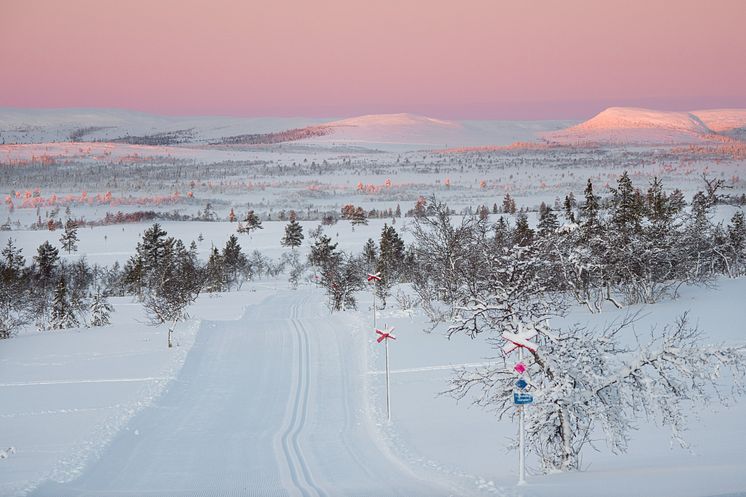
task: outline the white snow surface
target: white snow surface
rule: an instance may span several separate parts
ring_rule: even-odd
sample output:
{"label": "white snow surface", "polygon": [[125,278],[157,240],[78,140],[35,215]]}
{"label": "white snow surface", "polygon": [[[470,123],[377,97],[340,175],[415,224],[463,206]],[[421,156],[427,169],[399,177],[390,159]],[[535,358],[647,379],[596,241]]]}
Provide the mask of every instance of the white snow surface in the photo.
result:
{"label": "white snow surface", "polygon": [[[746,492],[746,434],[744,401],[730,407],[710,406],[691,408],[691,451],[669,446],[668,430],[640,420],[627,455],[611,455],[602,440],[583,456],[583,473],[539,475],[538,462],[529,456],[529,485],[516,487],[517,455],[507,449],[516,432],[516,424],[438,393],[446,390],[452,367],[481,365],[499,354],[487,341],[457,336],[448,341],[439,329],[424,334],[427,324],[418,309],[402,310],[393,297],[377,322],[396,327],[397,340],[391,344],[393,423],[386,423],[383,350],[371,330],[370,293],[360,292],[360,311],[332,314],[323,306],[324,292],[306,283],[294,292],[283,280],[246,282],[242,291],[202,296],[190,310],[192,320],[176,329],[177,348],[166,349],[165,329],[146,327],[141,305],[129,298],[113,299],[116,309],[111,327],[47,332],[26,331],[0,345],[0,447],[15,447],[15,453],[0,461],[0,496],[198,495],[495,495],[548,497],[563,496],[658,496],[705,497]],[[640,334],[673,321],[685,309],[713,343],[744,344],[746,280],[720,279],[715,288],[685,288],[680,299],[591,316],[580,307],[556,325],[578,323],[601,326],[627,312],[641,311],[645,316],[635,327]],[[109,264],[133,254],[138,235],[148,223],[81,230],[81,246],[90,262]],[[221,246],[233,226],[229,223],[168,223],[162,223],[168,233],[188,241],[199,231],[206,236],[198,251],[204,257],[211,244]],[[378,236],[383,220],[353,231],[344,223],[326,229],[347,250],[358,250],[369,236]],[[283,250],[278,243],[284,223],[266,223],[265,229],[239,242],[276,258]],[[28,258],[43,239],[56,240],[56,232],[35,231],[12,233]]]}
{"label": "white snow surface", "polygon": [[[367,115],[341,119],[315,118],[250,118],[205,116],[195,117],[161,116],[121,110],[91,109],[0,109],[0,144],[38,144],[47,145],[51,142],[102,142],[136,136],[150,136],[162,133],[182,133],[183,141],[180,146],[192,149],[205,146],[222,138],[250,134],[262,134],[321,125],[331,131],[326,135],[298,141],[302,144],[360,146],[391,150],[426,149],[462,146],[506,145],[519,141],[535,141],[541,133],[561,129],[575,122],[567,120],[525,121],[508,121],[472,120],[458,121],[438,119],[409,113]],[[173,150],[166,150],[162,155],[173,155]],[[117,143],[116,148],[127,148]]]}
{"label": "white snow surface", "polygon": [[610,107],[588,120],[563,130],[546,133],[542,137],[549,142],[568,144],[589,143],[612,144],[653,144],[698,143],[712,141],[715,133],[726,131],[742,127],[746,121],[746,109],[725,109],[688,112],[679,112],[627,107]]}

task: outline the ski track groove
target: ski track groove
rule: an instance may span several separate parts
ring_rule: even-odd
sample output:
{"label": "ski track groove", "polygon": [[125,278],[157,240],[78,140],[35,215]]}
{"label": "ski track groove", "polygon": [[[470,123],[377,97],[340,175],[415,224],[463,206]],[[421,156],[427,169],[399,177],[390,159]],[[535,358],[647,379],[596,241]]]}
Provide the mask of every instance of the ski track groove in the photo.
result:
{"label": "ski track groove", "polygon": [[307,463],[300,446],[300,435],[308,417],[310,388],[310,347],[307,332],[298,319],[302,302],[296,302],[291,308],[290,316],[288,321],[293,329],[293,353],[297,352],[298,356],[293,369],[293,379],[294,401],[289,405],[292,413],[288,426],[282,433],[282,447],[286,465],[292,482],[303,497],[325,497],[326,495],[314,481],[310,474]]}

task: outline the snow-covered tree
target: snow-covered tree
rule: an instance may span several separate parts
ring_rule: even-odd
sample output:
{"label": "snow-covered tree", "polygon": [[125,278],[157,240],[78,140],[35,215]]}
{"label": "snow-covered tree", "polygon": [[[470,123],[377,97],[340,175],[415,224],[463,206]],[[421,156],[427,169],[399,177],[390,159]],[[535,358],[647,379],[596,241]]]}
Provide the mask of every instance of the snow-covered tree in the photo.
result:
{"label": "snow-covered tree", "polygon": [[149,276],[149,283],[144,296],[143,303],[151,325],[169,323],[168,336],[168,346],[172,348],[172,335],[175,327],[178,322],[188,318],[186,309],[198,296],[203,284],[202,273],[199,269],[195,257],[186,249],[181,241],[170,238],[163,240],[163,250],[157,265],[153,269]]}
{"label": "snow-covered tree", "polygon": [[69,253],[77,250],[77,244],[79,240],[77,235],[77,231],[78,227],[76,222],[71,219],[68,219],[65,224],[63,233],[60,238],[60,242],[63,249]]}
{"label": "snow-covered tree", "polygon": [[106,326],[106,325],[110,324],[110,314],[115,310],[109,302],[106,294],[98,290],[93,294],[90,305],[91,317],[91,326],[96,327]]}
{"label": "snow-covered tree", "polygon": [[244,281],[251,278],[251,267],[246,256],[242,252],[238,239],[235,235],[230,235],[223,249],[221,256],[221,261],[224,273],[224,282],[230,287],[235,285],[239,290]]}
{"label": "snow-covered tree", "polygon": [[[630,435],[641,417],[670,428],[672,440],[686,447],[684,433],[692,406],[714,400],[726,403],[735,394],[743,393],[742,382],[746,373],[746,347],[718,347],[706,345],[699,330],[688,325],[685,314],[674,324],[629,347],[622,338],[632,323],[629,318],[601,330],[574,328],[567,330],[552,330],[542,325],[536,328],[538,348],[523,360],[528,369],[524,375],[535,402],[525,411],[527,447],[539,457],[544,471],[580,469],[582,450],[593,445],[600,431],[612,453],[626,452]],[[513,394],[516,375],[512,369],[513,363],[504,358],[495,365],[474,370],[461,369],[452,381],[449,392],[458,398],[470,398],[477,404],[494,412],[501,418],[515,415]],[[720,379],[725,375],[736,379],[736,388],[732,394],[719,388]]]}
{"label": "snow-covered tree", "polygon": [[8,239],[7,244],[3,249],[0,259],[0,339],[10,338],[18,328],[28,321],[31,310],[30,299],[30,290],[24,258],[21,253],[22,249],[15,246],[12,239]]}
{"label": "snow-covered tree", "polygon": [[243,220],[243,223],[238,224],[237,232],[242,233],[250,234],[254,231],[259,229],[263,229],[262,223],[258,215],[253,210],[249,210]]}
{"label": "snow-covered tree", "polygon": [[225,284],[225,269],[223,263],[223,258],[217,248],[213,247],[209,256],[207,264],[204,270],[204,275],[205,279],[204,284],[204,291],[210,293],[223,291]]}
{"label": "snow-covered tree", "polygon": [[291,217],[289,222],[285,228],[285,234],[281,241],[281,245],[295,249],[301,245],[304,238],[302,226],[296,220],[293,212],[291,212]]}
{"label": "snow-covered tree", "polygon": [[64,329],[78,326],[79,323],[72,305],[69,298],[66,282],[64,276],[60,278],[55,290],[52,301],[50,325],[52,329]]}

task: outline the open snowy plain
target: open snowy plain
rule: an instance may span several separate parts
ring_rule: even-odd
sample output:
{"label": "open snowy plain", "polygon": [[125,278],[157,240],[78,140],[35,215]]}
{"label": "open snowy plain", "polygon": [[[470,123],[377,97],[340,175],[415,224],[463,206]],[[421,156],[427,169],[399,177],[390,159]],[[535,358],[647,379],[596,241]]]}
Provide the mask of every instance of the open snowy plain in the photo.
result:
{"label": "open snowy plain", "polygon": [[[112,324],[103,327],[40,331],[29,325],[0,345],[0,495],[15,496],[333,496],[439,495],[708,497],[746,495],[746,399],[739,399],[728,406],[691,401],[686,449],[670,443],[669,430],[639,416],[626,454],[612,454],[601,433],[593,434],[595,448],[582,452],[581,471],[542,475],[537,458],[528,455],[528,485],[517,486],[516,419],[497,420],[494,414],[443,394],[455,367],[475,368],[504,359],[497,343],[484,338],[446,337],[442,326],[431,331],[422,310],[394,297],[377,315],[377,324],[395,327],[396,340],[390,343],[392,420],[387,422],[383,345],[378,343],[372,325],[372,293],[358,292],[358,310],[331,313],[310,271],[294,289],[284,275],[251,279],[235,292],[203,293],[189,309],[190,319],[177,324],[174,348],[166,348],[166,326],[149,326],[141,303],[133,297],[113,297]],[[69,217],[82,221],[77,251],[60,257],[108,266],[131,258],[142,233],[157,220],[170,235],[194,245],[203,262],[237,230],[228,212],[240,219],[249,208],[261,215],[264,228],[238,238],[245,253],[257,250],[274,261],[291,250],[280,245],[290,210],[295,210],[307,236],[298,253],[309,254],[309,233],[348,203],[379,212],[402,210],[402,217],[386,214],[353,228],[347,220],[322,226],[321,231],[346,251],[359,253],[368,238],[378,240],[384,223],[393,224],[408,244],[412,240],[410,211],[420,196],[435,196],[460,213],[476,212],[483,204],[491,213],[509,193],[534,225],[539,204],[559,205],[570,190],[579,198],[589,177],[603,196],[625,169],[643,190],[656,175],[668,190],[681,189],[687,198],[703,187],[702,173],[724,180],[734,197],[746,193],[742,142],[692,139],[679,143],[554,146],[539,138],[572,123],[463,123],[459,127],[407,117],[373,120],[373,135],[359,132],[372,120],[334,122],[344,132],[289,142],[244,145],[210,143],[222,136],[275,132],[319,122],[263,123],[230,122],[230,132],[217,132],[215,124],[188,123],[192,142],[155,145],[114,142],[111,130],[120,125],[131,136],[144,136],[155,124],[143,116],[113,125],[111,116],[75,117],[88,125],[6,115],[2,130],[8,141],[0,147],[0,187],[5,197],[0,246],[12,239],[29,262],[43,241],[59,246],[60,230],[48,231],[46,222]],[[709,286],[682,286],[679,297],[592,314],[579,304],[551,325],[599,327],[639,312],[634,331],[643,336],[672,322],[685,311],[710,343],[746,346],[746,279],[722,277]],[[106,141],[69,142],[70,133],[85,131]],[[723,204],[714,215],[726,221],[741,207]],[[159,133],[173,133],[188,125],[160,124]],[[126,216],[154,212],[146,222]],[[405,296],[407,285],[393,290]]]}

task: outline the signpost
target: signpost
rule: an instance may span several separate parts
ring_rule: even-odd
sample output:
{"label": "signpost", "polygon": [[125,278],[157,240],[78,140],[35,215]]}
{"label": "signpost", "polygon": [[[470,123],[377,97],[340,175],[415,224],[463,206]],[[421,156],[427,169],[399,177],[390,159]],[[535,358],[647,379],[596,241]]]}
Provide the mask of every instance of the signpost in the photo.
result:
{"label": "signpost", "polygon": [[373,294],[373,324],[374,330],[376,327],[376,283],[379,283],[381,280],[381,272],[376,272],[375,274],[367,273],[367,280],[369,283],[372,282]]}
{"label": "signpost", "polygon": [[514,403],[517,407],[519,415],[519,478],[518,485],[523,485],[526,483],[525,476],[525,453],[524,412],[525,406],[533,402],[533,396],[525,391],[528,385],[527,381],[523,378],[523,374],[526,372],[527,368],[523,361],[523,350],[527,349],[532,352],[536,351],[538,347],[537,344],[531,341],[538,333],[531,330],[523,331],[520,323],[518,333],[503,332],[502,336],[507,342],[503,347],[503,351],[506,355],[518,348],[519,356],[519,361],[514,367],[515,371],[520,375],[514,386],[520,391],[515,391],[513,395],[514,399]]}
{"label": "signpost", "polygon": [[389,329],[386,325],[383,331],[378,329],[375,330],[378,335],[377,342],[379,343],[383,342],[385,347],[385,364],[386,386],[386,396],[387,418],[390,423],[391,419],[391,412],[390,389],[390,377],[388,343],[390,339],[394,340],[397,338],[392,335],[394,328]]}

